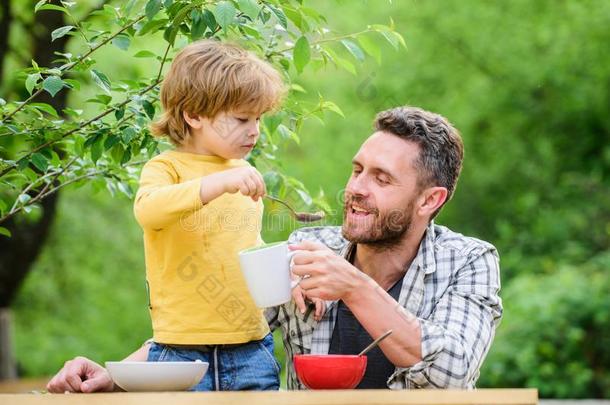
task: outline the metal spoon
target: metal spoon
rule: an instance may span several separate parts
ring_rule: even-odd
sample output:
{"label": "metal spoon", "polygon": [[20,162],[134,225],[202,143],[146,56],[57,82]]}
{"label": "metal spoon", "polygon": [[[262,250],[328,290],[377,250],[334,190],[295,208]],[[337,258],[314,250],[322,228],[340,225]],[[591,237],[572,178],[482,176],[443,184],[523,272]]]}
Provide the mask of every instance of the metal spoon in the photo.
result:
{"label": "metal spoon", "polygon": [[266,195],[263,197],[279,203],[283,205],[288,208],[292,215],[297,221],[302,222],[314,222],[323,219],[325,215],[323,211],[319,211],[315,213],[298,212],[293,208],[286,202],[276,197],[270,195]]}
{"label": "metal spoon", "polygon": [[392,330],[389,330],[376,339],[358,354],[358,356],[361,356],[365,354],[378,345],[378,344],[392,333]]}

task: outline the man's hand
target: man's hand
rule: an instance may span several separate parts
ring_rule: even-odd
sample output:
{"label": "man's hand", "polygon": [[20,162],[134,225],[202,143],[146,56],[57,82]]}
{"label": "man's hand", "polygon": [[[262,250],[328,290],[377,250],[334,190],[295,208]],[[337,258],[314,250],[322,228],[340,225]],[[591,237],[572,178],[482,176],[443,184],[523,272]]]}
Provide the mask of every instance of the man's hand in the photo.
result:
{"label": "man's hand", "polygon": [[315,307],[314,318],[315,321],[320,321],[325,311],[326,307],[324,300],[317,298],[309,298],[301,287],[298,285],[292,288],[292,297],[298,309],[302,314],[306,312],[307,306],[305,302],[306,299],[314,303]]}
{"label": "man's hand", "polygon": [[87,393],[105,391],[114,391],[114,384],[107,370],[98,364],[84,357],[77,357],[74,359],[66,362],[64,366],[49,382],[46,388],[48,392],[54,393],[77,392]]}
{"label": "man's hand", "polygon": [[292,273],[297,276],[304,277],[299,284],[305,295],[311,299],[333,300],[344,299],[357,290],[359,285],[369,278],[342,257],[336,254],[324,245],[308,241],[304,241],[300,243],[288,246],[290,250],[298,250],[293,259]]}

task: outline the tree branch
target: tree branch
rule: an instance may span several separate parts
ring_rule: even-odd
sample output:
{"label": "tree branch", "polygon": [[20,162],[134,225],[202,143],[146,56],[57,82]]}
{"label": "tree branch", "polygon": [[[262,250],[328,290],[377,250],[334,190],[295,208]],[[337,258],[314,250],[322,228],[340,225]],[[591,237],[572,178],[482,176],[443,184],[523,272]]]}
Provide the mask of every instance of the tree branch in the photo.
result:
{"label": "tree branch", "polygon": [[[20,160],[28,158],[35,153],[53,144],[54,144],[75,133],[94,122],[102,118],[132,101],[130,96],[126,100],[106,110],[94,117],[82,123],[77,127],[67,132],[57,139],[50,140],[34,148],[25,155],[16,160]],[[145,94],[159,84],[159,81],[155,81],[154,83],[148,86],[136,94],[140,95]],[[0,171],[0,178],[5,175],[16,167],[16,165],[11,165]]]}
{"label": "tree branch", "polygon": [[[142,20],[145,16],[140,16],[135,20],[125,26],[114,34],[110,36],[100,43],[91,49],[75,61],[71,63],[65,65],[60,68],[62,74],[68,71],[83,61],[98,49],[109,42],[123,32],[138,22]],[[35,92],[27,99],[23,102],[14,110],[6,116],[4,120],[7,121],[23,108],[44,91],[42,87]]]}

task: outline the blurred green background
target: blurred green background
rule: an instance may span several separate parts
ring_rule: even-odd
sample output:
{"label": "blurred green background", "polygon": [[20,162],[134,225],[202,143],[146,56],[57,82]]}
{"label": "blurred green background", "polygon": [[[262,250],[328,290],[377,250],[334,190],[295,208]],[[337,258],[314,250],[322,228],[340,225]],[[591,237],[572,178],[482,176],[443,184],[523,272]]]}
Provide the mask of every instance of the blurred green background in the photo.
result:
{"label": "blurred green background", "polygon": [[[340,195],[349,174],[351,158],[369,134],[375,113],[404,103],[422,107],[447,116],[462,133],[466,150],[464,169],[455,196],[436,222],[495,244],[500,252],[505,316],[481,373],[478,387],[538,387],[541,397],[610,397],[610,116],[610,2],[601,0],[481,1],[315,1],[307,2],[322,13],[338,33],[361,31],[367,24],[387,23],[391,17],[408,44],[406,52],[382,43],[382,62],[369,61],[357,66],[357,76],[341,70],[306,71],[298,80],[315,99],[318,92],[340,105],[346,117],[328,113],[324,125],[312,120],[301,133],[302,143],[283,150],[283,171],[300,179],[314,193],[322,189],[337,214],[327,219],[328,225],[341,223]],[[81,354],[98,361],[121,359],[151,335],[146,300],[142,239],[128,200],[83,188],[62,192],[52,233],[14,304],[16,354],[23,376],[51,375],[70,358]],[[110,54],[104,71],[123,70],[136,76],[148,68],[132,58],[113,58]],[[267,241],[286,239],[295,225],[275,218],[265,226],[264,237]],[[275,351],[283,358],[280,344]]]}

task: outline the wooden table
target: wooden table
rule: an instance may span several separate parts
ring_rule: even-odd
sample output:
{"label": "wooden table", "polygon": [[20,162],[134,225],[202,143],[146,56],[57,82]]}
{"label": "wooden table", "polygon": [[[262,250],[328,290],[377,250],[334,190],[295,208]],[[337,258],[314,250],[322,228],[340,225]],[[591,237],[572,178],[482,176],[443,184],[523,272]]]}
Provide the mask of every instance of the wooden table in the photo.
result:
{"label": "wooden table", "polygon": [[173,393],[111,393],[89,394],[0,394],[0,405],[122,405],[238,405],[385,405],[407,404],[412,405],[538,405],[538,393],[536,389],[481,389],[471,391],[443,390],[412,390],[406,391],[366,390],[313,391],[245,392],[220,392],[198,393],[185,392]]}

